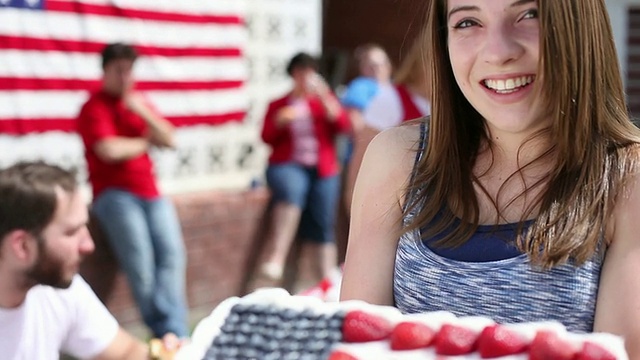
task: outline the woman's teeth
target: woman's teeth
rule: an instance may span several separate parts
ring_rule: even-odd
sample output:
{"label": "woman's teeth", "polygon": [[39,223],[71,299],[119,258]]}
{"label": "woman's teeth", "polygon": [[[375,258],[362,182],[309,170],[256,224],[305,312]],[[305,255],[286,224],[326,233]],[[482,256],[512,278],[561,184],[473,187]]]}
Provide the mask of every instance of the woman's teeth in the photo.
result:
{"label": "woman's teeth", "polygon": [[533,82],[534,76],[522,76],[515,78],[510,79],[492,80],[485,80],[484,83],[486,87],[495,90],[499,93],[510,93],[515,91],[519,88],[529,84]]}

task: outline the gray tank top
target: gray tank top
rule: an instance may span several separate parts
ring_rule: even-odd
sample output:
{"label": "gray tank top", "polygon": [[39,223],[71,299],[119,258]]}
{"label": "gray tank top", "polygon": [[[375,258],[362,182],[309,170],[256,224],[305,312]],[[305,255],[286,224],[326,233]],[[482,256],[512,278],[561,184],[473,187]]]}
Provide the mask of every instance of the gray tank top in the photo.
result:
{"label": "gray tank top", "polygon": [[[467,262],[454,260],[437,255],[421,241],[421,234],[418,228],[401,236],[397,249],[394,276],[394,296],[395,306],[404,313],[417,313],[444,310],[449,311],[458,316],[487,316],[499,323],[511,323],[550,320],[562,322],[572,332],[592,332],[597,292],[604,252],[600,252],[579,268],[568,263],[549,270],[539,270],[532,267],[526,254],[502,260],[483,262]],[[424,129],[416,160],[422,156],[427,135]],[[411,213],[402,220],[406,225],[415,214]],[[410,204],[415,194],[410,194],[406,202]]]}

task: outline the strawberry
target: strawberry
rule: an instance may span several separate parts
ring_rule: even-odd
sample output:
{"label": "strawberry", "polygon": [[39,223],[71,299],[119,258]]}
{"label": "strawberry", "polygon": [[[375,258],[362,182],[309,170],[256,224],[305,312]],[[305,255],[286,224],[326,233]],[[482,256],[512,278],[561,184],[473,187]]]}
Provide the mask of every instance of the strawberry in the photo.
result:
{"label": "strawberry", "polygon": [[598,344],[586,341],[583,345],[580,351],[576,356],[574,360],[615,360],[616,356]]}
{"label": "strawberry", "polygon": [[410,350],[417,349],[429,346],[435,337],[435,331],[423,324],[412,322],[401,322],[394,327],[390,340],[392,350]]}
{"label": "strawberry", "polygon": [[337,350],[331,353],[328,359],[329,360],[358,360],[357,358],[347,353]]}
{"label": "strawberry", "polygon": [[512,330],[502,325],[495,324],[490,326],[485,327],[478,338],[478,350],[482,358],[492,358],[516,354],[526,351],[529,343],[523,336]]}
{"label": "strawberry", "polygon": [[355,310],[347,313],[344,320],[342,328],[343,341],[348,342],[365,342],[382,340],[388,338],[394,328],[389,321],[382,317],[359,310]]}
{"label": "strawberry", "polygon": [[555,332],[547,330],[539,330],[537,333],[533,341],[530,346],[529,354],[529,360],[572,360],[578,351],[578,349],[573,344],[566,340],[561,339]]}
{"label": "strawberry", "polygon": [[474,351],[479,334],[473,330],[460,326],[448,324],[444,324],[436,335],[435,340],[436,353],[440,355],[462,355],[470,353]]}

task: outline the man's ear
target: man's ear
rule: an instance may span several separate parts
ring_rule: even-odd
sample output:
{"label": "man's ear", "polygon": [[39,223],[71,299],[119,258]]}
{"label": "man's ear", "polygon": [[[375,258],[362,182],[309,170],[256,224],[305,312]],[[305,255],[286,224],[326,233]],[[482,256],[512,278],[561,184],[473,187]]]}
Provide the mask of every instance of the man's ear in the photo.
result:
{"label": "man's ear", "polygon": [[33,235],[24,230],[13,230],[6,235],[3,241],[3,251],[6,255],[8,251],[16,260],[30,262],[33,258],[37,256],[37,241]]}

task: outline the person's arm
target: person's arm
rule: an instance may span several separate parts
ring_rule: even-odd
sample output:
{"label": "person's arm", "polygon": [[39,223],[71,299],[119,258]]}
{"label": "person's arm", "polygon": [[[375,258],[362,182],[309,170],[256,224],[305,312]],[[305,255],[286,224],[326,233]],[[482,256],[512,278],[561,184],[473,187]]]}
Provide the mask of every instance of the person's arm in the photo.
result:
{"label": "person's arm", "polygon": [[124,100],[127,107],[142,118],[148,126],[149,130],[149,141],[154,145],[163,148],[175,148],[174,127],[169,121],[158,114],[149,106],[141,95],[135,92],[125,95]]}
{"label": "person's arm", "polygon": [[621,335],[625,338],[626,346],[630,359],[640,359],[640,242],[638,236],[640,232],[640,223],[638,219],[640,215],[640,176],[636,176],[628,185],[627,191],[620,194],[612,220],[613,226],[609,231],[611,242],[607,252],[602,270],[596,308],[594,331],[608,332]]}
{"label": "person's arm", "polygon": [[347,251],[341,290],[341,300],[357,299],[379,305],[393,305],[393,278],[395,255],[402,223],[401,205],[404,200],[404,192],[415,156],[413,149],[419,134],[418,126],[407,126],[391,129],[380,133],[371,143],[366,152],[355,186]]}
{"label": "person's arm", "polygon": [[308,90],[313,94],[314,94],[318,97],[328,120],[332,122],[338,122],[341,116],[344,116],[344,111],[338,99],[333,95],[329,86],[319,74],[313,74],[309,80]]}
{"label": "person's arm", "polygon": [[[162,340],[155,339],[148,345],[143,343],[121,328],[120,328],[115,338],[104,351],[94,358],[96,360],[148,360],[153,359],[164,360],[171,359],[182,343],[174,334],[168,334],[164,336]],[[156,348],[152,351],[152,343],[157,344]]]}
{"label": "person's arm", "polygon": [[320,96],[320,100],[323,107],[327,115],[327,119],[333,122],[337,122],[343,114],[343,109],[339,102],[330,92],[326,92]]}
{"label": "person's arm", "polygon": [[120,328],[116,336],[106,349],[97,356],[96,355],[95,360],[149,360],[149,347],[127,332]]}
{"label": "person's arm", "polygon": [[347,114],[352,130],[353,133],[356,134],[364,128],[364,124],[365,124],[362,110],[355,108],[350,107],[348,108],[347,109]]}
{"label": "person's arm", "polygon": [[77,130],[88,150],[90,149],[99,159],[107,163],[114,163],[131,159],[146,153],[150,145],[149,140],[144,137],[129,137],[119,136],[115,124],[114,113],[104,102],[95,99],[92,99],[84,105],[80,112],[77,122]]}
{"label": "person's arm", "polygon": [[141,137],[134,138],[117,136],[112,136],[97,141],[93,146],[93,150],[98,157],[103,161],[107,163],[115,163],[135,158],[147,152],[151,144],[148,139]]}
{"label": "person's arm", "polygon": [[289,131],[287,126],[293,119],[295,115],[292,108],[286,105],[285,100],[282,99],[269,103],[263,122],[263,127],[261,133],[261,137],[266,144],[272,145],[278,142],[283,135]]}

